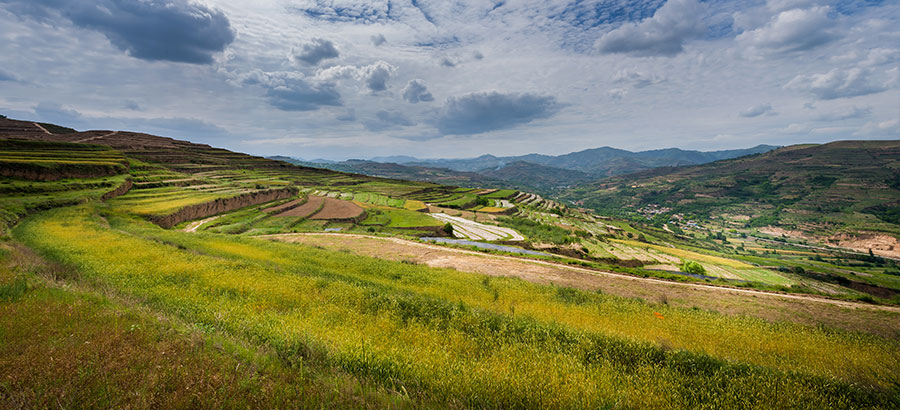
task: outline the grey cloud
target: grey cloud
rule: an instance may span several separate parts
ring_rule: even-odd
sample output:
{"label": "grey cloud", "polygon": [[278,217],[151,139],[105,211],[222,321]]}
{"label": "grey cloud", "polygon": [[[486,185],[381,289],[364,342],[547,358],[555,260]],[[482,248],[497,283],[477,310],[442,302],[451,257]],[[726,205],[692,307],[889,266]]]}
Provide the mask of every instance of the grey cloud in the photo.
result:
{"label": "grey cloud", "polygon": [[756,105],[758,106],[751,107],[741,112],[740,111],[740,116],[747,118],[752,118],[760,116],[768,113],[772,113],[772,106],[769,104]]}
{"label": "grey cloud", "polygon": [[863,118],[871,116],[873,111],[871,107],[854,107],[856,106],[822,114],[815,117],[816,120],[821,121],[840,121]]}
{"label": "grey cloud", "polygon": [[819,99],[828,100],[866,95],[886,91],[889,87],[888,81],[877,81],[872,71],[858,68],[846,69],[836,69],[823,74],[800,75],[791,80],[784,88],[808,93]]}
{"label": "grey cloud", "polygon": [[319,38],[314,38],[311,43],[304,44],[299,51],[294,53],[293,58],[310,65],[315,65],[324,60],[339,57],[339,52],[331,41]]}
{"label": "grey cloud", "polygon": [[401,113],[396,111],[391,111],[381,110],[376,113],[375,119],[364,121],[363,124],[367,130],[378,132],[390,129],[394,129],[416,125],[416,123]]}
{"label": "grey cloud", "polygon": [[266,95],[271,106],[284,111],[311,111],[316,110],[323,106],[343,106],[342,98],[334,83],[326,82],[318,83],[309,81],[303,78],[289,77],[278,81],[270,82],[264,85],[267,89]]}
{"label": "grey cloud", "polygon": [[403,90],[403,99],[411,103],[426,102],[430,102],[434,100],[433,96],[427,89],[423,79],[414,79],[409,81]]}
{"label": "grey cloud", "polygon": [[617,73],[613,80],[620,83],[629,83],[635,88],[643,88],[666,81],[664,79],[654,75],[650,75],[639,72],[639,71],[624,69]]}
{"label": "grey cloud", "polygon": [[373,92],[385,91],[388,88],[387,83],[390,79],[397,71],[396,67],[384,61],[379,61],[369,65],[356,67],[354,66],[343,66],[339,65],[316,71],[315,79],[324,80],[355,79],[364,82],[366,87]]}
{"label": "grey cloud", "polygon": [[481,60],[485,57],[484,56],[480,51],[474,51],[473,54],[473,58],[476,60]]}
{"label": "grey cloud", "polygon": [[383,44],[387,41],[384,35],[382,34],[376,34],[378,35],[373,35],[369,38],[375,46],[379,46]]}
{"label": "grey cloud", "polygon": [[558,112],[561,106],[554,97],[538,95],[529,93],[501,93],[494,91],[467,94],[457,98],[450,97],[441,108],[436,122],[436,126],[440,132],[446,135],[454,135],[477,134],[496,130],[509,128],[543,118],[547,118]]}
{"label": "grey cloud", "polygon": [[127,109],[134,111],[142,111],[143,109],[138,103],[132,100],[126,100],[124,106]]}
{"label": "grey cloud", "polygon": [[740,34],[737,38],[738,42],[751,48],[768,52],[785,53],[808,50],[828,43],[838,38],[837,34],[832,30],[834,23],[828,16],[829,7],[815,7],[808,9],[793,9],[781,12],[763,27]]}
{"label": "grey cloud", "polygon": [[222,11],[184,0],[161,0],[145,1],[123,0],[1,0],[12,12],[42,19],[54,19],[57,15],[72,22],[75,26],[96,31],[106,36],[112,45],[136,58],[152,61],[168,61],[198,64],[208,64],[213,62],[213,55],[224,50],[236,37],[228,19]]}
{"label": "grey cloud", "polygon": [[349,109],[348,109],[344,112],[340,113],[334,117],[339,121],[348,122],[355,121],[357,117],[356,118],[356,114],[355,109],[351,108]]}
{"label": "grey cloud", "polygon": [[43,101],[32,108],[40,121],[48,122],[71,127],[80,127],[86,125],[83,119],[83,115],[74,109],[64,107],[58,103]]}
{"label": "grey cloud", "polygon": [[638,23],[626,23],[600,37],[595,43],[595,47],[602,53],[625,53],[640,56],[673,56],[683,51],[683,44],[689,39],[699,37],[705,33],[706,27],[701,19],[705,11],[703,6],[695,0],[670,0],[659,8],[653,16]]}
{"label": "grey cloud", "polygon": [[396,71],[396,67],[384,61],[379,61],[373,64],[359,68],[360,75],[369,89],[374,92],[383,91],[387,89],[387,82]]}
{"label": "grey cloud", "polygon": [[455,63],[448,58],[445,57],[440,60],[439,64],[446,67],[455,67],[456,65],[456,63]]}
{"label": "grey cloud", "polygon": [[21,80],[20,78],[12,73],[11,73],[0,68],[0,82],[20,82]]}

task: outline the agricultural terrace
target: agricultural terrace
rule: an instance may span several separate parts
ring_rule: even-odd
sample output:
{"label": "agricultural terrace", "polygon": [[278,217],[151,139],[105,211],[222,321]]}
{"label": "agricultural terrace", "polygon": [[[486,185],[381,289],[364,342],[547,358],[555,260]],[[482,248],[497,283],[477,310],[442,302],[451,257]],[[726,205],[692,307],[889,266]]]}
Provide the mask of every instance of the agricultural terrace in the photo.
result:
{"label": "agricultural terrace", "polygon": [[[597,408],[619,406],[634,408],[772,407],[777,408],[896,407],[900,347],[896,341],[857,334],[670,307],[575,290],[372,258],[294,244],[275,243],[249,238],[167,230],[97,203],[45,212],[25,220],[13,231],[16,238],[44,255],[50,255],[63,265],[79,267],[78,280],[121,298],[135,301],[156,314],[175,319],[215,336],[239,338],[299,369],[331,368],[412,397],[472,407],[509,408]],[[95,217],[100,210],[106,213],[106,220]]]}
{"label": "agricultural terrace", "polygon": [[0,139],[0,176],[4,176],[36,181],[51,181],[66,178],[84,178],[110,176],[124,173],[128,171],[128,163],[121,153],[107,147],[77,144],[4,139]]}

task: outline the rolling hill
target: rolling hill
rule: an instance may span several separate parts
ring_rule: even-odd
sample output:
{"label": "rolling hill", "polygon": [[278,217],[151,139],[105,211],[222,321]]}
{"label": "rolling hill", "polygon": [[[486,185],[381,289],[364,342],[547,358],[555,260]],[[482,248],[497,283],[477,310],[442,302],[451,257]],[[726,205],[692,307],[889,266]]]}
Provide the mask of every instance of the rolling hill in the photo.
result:
{"label": "rolling hill", "polygon": [[551,195],[577,184],[584,183],[604,176],[626,174],[659,167],[701,164],[719,160],[769,151],[777,147],[764,145],[747,149],[705,152],[683,150],[674,148],[639,152],[634,152],[607,147],[586,150],[558,156],[531,154],[522,156],[502,157],[487,155],[469,159],[429,159],[425,160],[407,156],[376,157],[369,161],[361,160],[336,161],[316,160],[307,161],[281,156],[271,158],[306,166],[381,177],[460,185],[474,185],[496,188],[508,187],[529,190]]}
{"label": "rolling hill", "polygon": [[[11,120],[0,125],[0,407],[247,408],[403,408],[694,408],[708,402],[724,408],[893,408],[900,374],[900,282],[893,261],[831,249],[811,253],[797,246],[719,231],[727,240],[672,232],[646,224],[599,216],[529,192],[406,181],[304,167],[203,145],[135,132],[74,130]],[[587,174],[518,161],[494,171],[499,178],[537,171],[551,178],[589,178]],[[859,156],[842,164],[858,179],[884,161]],[[842,173],[810,155],[791,157],[826,177]],[[871,147],[877,158],[884,147]]]}
{"label": "rolling hill", "polygon": [[819,145],[798,145],[781,148],[770,152],[694,166],[660,168],[628,175],[611,177],[570,189],[561,196],[567,200],[612,215],[635,215],[648,206],[667,208],[669,212],[657,213],[660,220],[680,213],[691,219],[730,219],[733,225],[752,227],[776,226],[813,235],[834,235],[843,232],[856,233],[865,231],[889,233],[896,236],[900,232],[896,210],[900,204],[900,141],[840,141]]}

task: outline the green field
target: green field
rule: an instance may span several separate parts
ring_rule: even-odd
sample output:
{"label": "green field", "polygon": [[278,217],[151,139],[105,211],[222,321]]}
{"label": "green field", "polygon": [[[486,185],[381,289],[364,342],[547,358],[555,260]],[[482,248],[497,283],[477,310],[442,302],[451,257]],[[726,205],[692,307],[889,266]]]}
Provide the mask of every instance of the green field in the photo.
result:
{"label": "green field", "polygon": [[107,289],[210,332],[237,336],[271,349],[286,360],[332,367],[387,387],[430,398],[450,400],[477,407],[601,407],[615,403],[637,408],[684,408],[713,403],[730,407],[760,406],[820,408],[838,406],[891,406],[888,390],[900,380],[897,342],[871,337],[658,306],[582,292],[361,257],[307,247],[231,237],[165,231],[149,223],[116,213],[107,214],[108,228],[97,221],[95,204],[50,212],[28,219],[15,230],[17,239],[67,266],[78,266],[82,280]]}

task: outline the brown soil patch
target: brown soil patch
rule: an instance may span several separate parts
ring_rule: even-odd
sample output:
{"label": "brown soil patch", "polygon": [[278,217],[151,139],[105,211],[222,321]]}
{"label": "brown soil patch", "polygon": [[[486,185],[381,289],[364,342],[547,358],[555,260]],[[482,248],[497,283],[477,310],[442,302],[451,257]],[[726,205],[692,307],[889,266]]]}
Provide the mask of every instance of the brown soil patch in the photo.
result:
{"label": "brown soil patch", "polygon": [[302,205],[281,213],[276,216],[282,216],[299,217],[304,218],[309,216],[316,212],[323,204],[325,198],[320,196],[309,196],[307,202]]}
{"label": "brown soil patch", "polygon": [[874,254],[884,256],[895,258],[900,258],[900,239],[886,234],[866,233],[856,235],[850,234],[842,234],[831,237],[829,241],[837,242],[839,246],[865,253],[871,249]]}
{"label": "brown soil patch", "polygon": [[607,294],[656,301],[664,294],[671,306],[707,309],[730,315],[746,315],[774,322],[791,322],[809,325],[824,325],[848,330],[865,332],[900,339],[900,307],[870,305],[796,294],[784,294],[690,283],[675,282],[593,270],[513,257],[490,255],[392,238],[383,238],[342,234],[287,234],[268,236],[264,238],[315,245],[391,260],[406,260],[437,267],[443,267],[493,276],[511,276],[542,284],[553,284],[589,290],[601,290]]}
{"label": "brown soil patch", "polygon": [[263,209],[263,212],[268,213],[277,213],[293,209],[298,207],[302,205],[307,202],[307,198],[303,198],[295,200],[280,205]]}
{"label": "brown soil patch", "polygon": [[309,219],[316,220],[349,220],[358,218],[364,215],[365,212],[363,208],[351,202],[332,198],[325,198],[324,203],[324,207]]}

